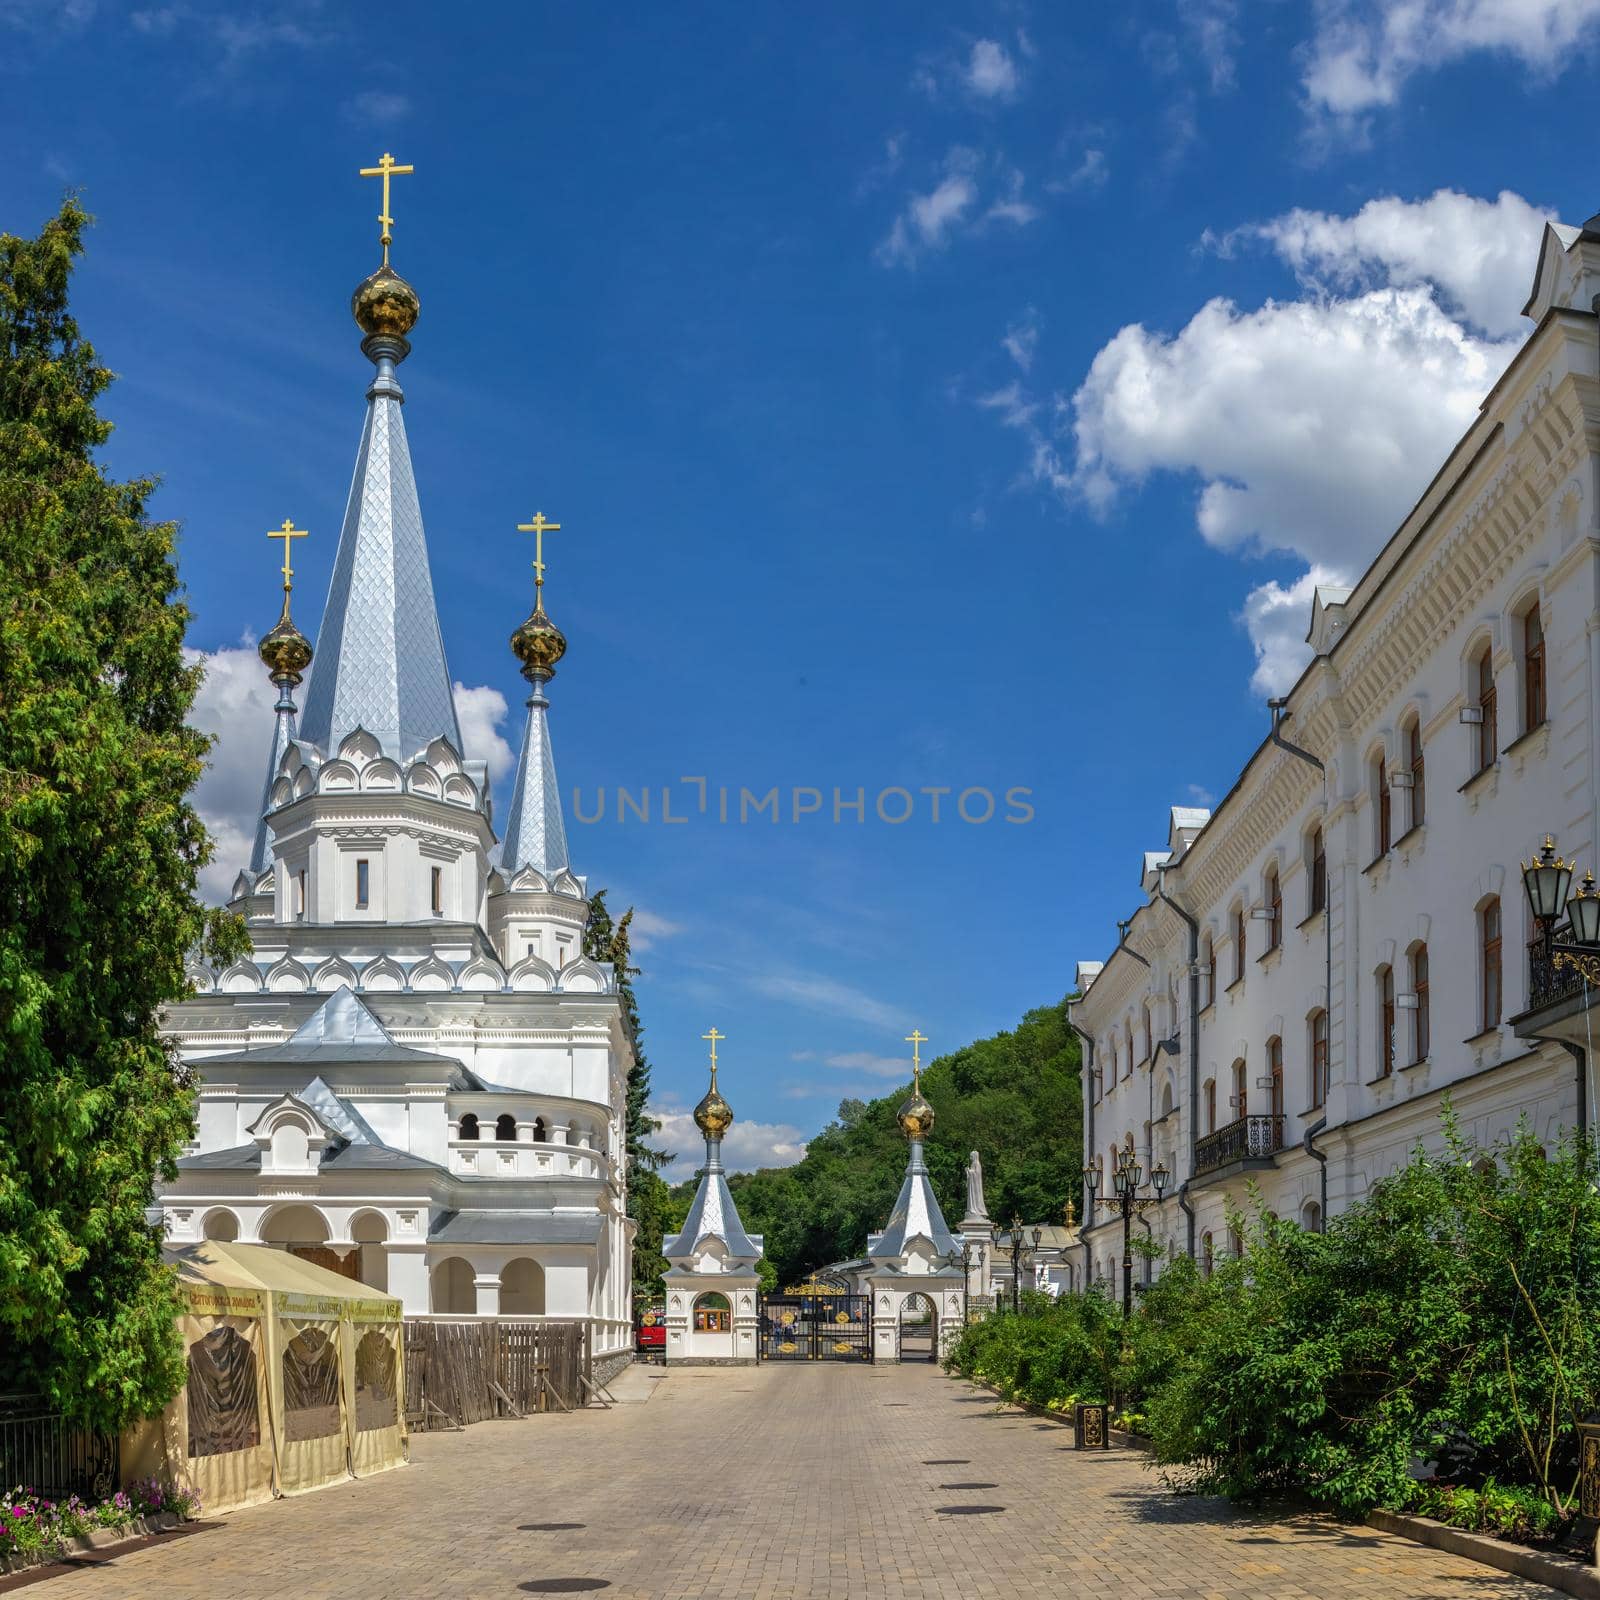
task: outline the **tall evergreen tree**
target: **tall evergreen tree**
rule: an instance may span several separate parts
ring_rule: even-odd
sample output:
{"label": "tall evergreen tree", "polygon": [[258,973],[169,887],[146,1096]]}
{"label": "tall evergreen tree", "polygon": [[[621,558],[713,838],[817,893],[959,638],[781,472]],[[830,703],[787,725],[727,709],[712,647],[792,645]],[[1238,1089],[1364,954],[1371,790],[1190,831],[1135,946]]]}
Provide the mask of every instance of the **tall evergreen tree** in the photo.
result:
{"label": "tall evergreen tree", "polygon": [[642,1046],[643,1030],[632,980],[640,970],[632,965],[629,931],[633,914],[632,907],[616,922],[607,907],[606,891],[600,890],[591,898],[589,923],[584,938],[584,953],[592,960],[613,964],[625,1018],[635,1051],[626,1089],[625,1138],[628,1173],[628,1213],[638,1224],[634,1245],[634,1284],[637,1298],[650,1298],[660,1293],[660,1275],[666,1264],[661,1252],[662,1234],[670,1228],[667,1187],[656,1171],[666,1154],[648,1143],[661,1124],[649,1115],[650,1068]]}
{"label": "tall evergreen tree", "polygon": [[0,1039],[0,1390],[38,1391],[66,1411],[109,1427],[159,1407],[183,1381],[172,1274],[161,1263],[159,1232],[144,1220],[155,1173],[168,1174],[192,1127],[193,1094],[157,1030],[159,1008],[185,994],[184,954],[202,942],[224,960],[244,946],[237,921],[203,909],[196,887],[211,841],[187,797],[201,773],[209,740],[184,724],[202,673],[182,656],[188,610],[178,597],[173,525],[146,517],[153,479],[111,482],[92,457],[111,431],[95,404],[112,380],[69,314],[68,284],[89,218],[70,198],[36,240],[0,234]]}

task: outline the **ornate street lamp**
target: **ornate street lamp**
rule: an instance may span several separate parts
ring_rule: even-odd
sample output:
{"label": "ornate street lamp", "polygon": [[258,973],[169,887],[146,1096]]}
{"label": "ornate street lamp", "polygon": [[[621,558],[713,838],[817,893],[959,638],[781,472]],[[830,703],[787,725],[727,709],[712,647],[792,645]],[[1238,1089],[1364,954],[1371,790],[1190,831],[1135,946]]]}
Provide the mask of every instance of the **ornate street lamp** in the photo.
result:
{"label": "ornate street lamp", "polygon": [[960,1251],[952,1247],[944,1256],[945,1264],[951,1268],[961,1266],[963,1273],[962,1321],[964,1327],[969,1321],[968,1301],[970,1285],[970,1276],[973,1247],[970,1240],[964,1239]]}
{"label": "ornate street lamp", "polygon": [[[1538,928],[1544,981],[1535,972],[1529,999],[1537,1004],[1542,992],[1554,990],[1554,974],[1564,969],[1574,972],[1589,986],[1600,988],[1600,892],[1592,873],[1586,873],[1576,893],[1571,888],[1576,866],[1557,855],[1553,836],[1547,834],[1541,851],[1521,869],[1526,897]],[[1559,937],[1557,925],[1566,916],[1565,938]]]}
{"label": "ornate street lamp", "polygon": [[1141,1196],[1138,1191],[1144,1175],[1134,1152],[1128,1151],[1119,1155],[1113,1167],[1112,1177],[1113,1195],[1099,1197],[1097,1189],[1103,1173],[1098,1160],[1084,1169],[1086,1192],[1086,1212],[1092,1217],[1096,1205],[1105,1205],[1115,1213],[1120,1212],[1123,1220],[1123,1270],[1122,1307],[1125,1318],[1131,1315],[1132,1285],[1131,1223],[1134,1215],[1161,1202],[1171,1175],[1164,1164],[1158,1164],[1149,1175],[1154,1194]]}
{"label": "ornate street lamp", "polygon": [[[1012,1296],[1014,1313],[1020,1312],[1020,1273],[1022,1266],[1030,1254],[1027,1235],[1018,1217],[1014,1217],[1009,1232],[1009,1240],[1012,1265]],[[991,1226],[991,1242],[997,1250],[1002,1247],[1004,1240],[1002,1229],[997,1224]],[[1031,1233],[1032,1248],[1036,1251],[1042,1239],[1042,1230],[1036,1226]]]}

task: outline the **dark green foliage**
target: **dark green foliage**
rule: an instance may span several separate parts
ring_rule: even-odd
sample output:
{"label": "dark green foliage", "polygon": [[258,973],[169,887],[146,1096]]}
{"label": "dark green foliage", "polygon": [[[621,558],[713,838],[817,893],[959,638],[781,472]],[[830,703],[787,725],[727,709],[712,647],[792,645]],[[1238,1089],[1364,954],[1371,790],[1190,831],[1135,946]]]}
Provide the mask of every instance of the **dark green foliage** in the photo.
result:
{"label": "dark green foliage", "polygon": [[[1159,1459],[1184,1486],[1244,1499],[1297,1492],[1356,1515],[1380,1504],[1403,1509],[1418,1496],[1417,1474],[1434,1469],[1441,1483],[1482,1492],[1448,1503],[1487,1525],[1538,1533],[1554,1526],[1576,1485],[1575,1422],[1600,1402],[1600,1205],[1593,1149],[1570,1139],[1550,1156],[1524,1131],[1485,1154],[1460,1137],[1446,1108],[1444,1154],[1415,1158],[1317,1235],[1266,1214],[1236,1219],[1246,1250],[1203,1281],[1187,1258],[1170,1262],[1124,1326],[1118,1309],[1097,1293],[1054,1304],[1030,1298],[1027,1315],[997,1318],[964,1332],[951,1365],[1033,1404],[1061,1405],[1071,1394],[1145,1412]],[[1525,1515],[1530,1495],[1547,1509]]]}
{"label": "dark green foliage", "polygon": [[[1030,1011],[1018,1027],[936,1059],[923,1074],[923,1089],[936,1110],[936,1125],[925,1152],[936,1194],[953,1226],[965,1208],[964,1169],[971,1149],[983,1152],[988,1209],[997,1220],[1019,1215],[1030,1224],[1059,1222],[1067,1201],[1081,1198],[1081,1091],[1077,1037],[1067,1025],[1065,1002]],[[765,1251],[783,1284],[797,1282],[817,1267],[863,1253],[868,1232],[884,1225],[906,1169],[906,1144],[894,1118],[910,1082],[879,1099],[842,1101],[837,1119],[809,1142],[804,1159],[793,1167],[736,1175],[729,1180],[747,1229],[765,1235]]]}
{"label": "dark green foliage", "polygon": [[36,241],[0,234],[0,1023],[4,1043],[0,1108],[0,1390],[40,1391],[66,1412],[109,1426],[160,1407],[184,1377],[173,1284],[145,1215],[155,1174],[168,1174],[192,1127],[192,1096],[157,1031],[159,1008],[185,994],[184,953],[203,942],[220,961],[244,948],[239,923],[201,907],[196,881],[211,844],[187,797],[200,775],[209,741],[184,724],[201,674],[181,654],[189,612],[177,598],[173,525],[146,518],[153,481],[109,482],[91,456],[111,431],[94,407],[111,380],[68,313],[68,284],[88,218],[71,199]]}

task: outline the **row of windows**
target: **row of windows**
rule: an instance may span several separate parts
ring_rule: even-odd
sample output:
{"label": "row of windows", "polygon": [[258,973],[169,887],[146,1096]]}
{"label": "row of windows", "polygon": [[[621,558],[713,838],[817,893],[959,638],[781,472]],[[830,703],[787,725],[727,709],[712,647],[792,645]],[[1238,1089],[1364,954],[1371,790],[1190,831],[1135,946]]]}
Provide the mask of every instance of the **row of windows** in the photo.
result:
{"label": "row of windows", "polygon": [[[1405,955],[1409,989],[1399,994],[1394,967],[1384,964],[1375,974],[1378,1027],[1378,1079],[1393,1075],[1401,1052],[1409,1046],[1408,1065],[1426,1061],[1431,1051],[1431,999],[1430,960],[1427,944],[1418,942]],[[1486,1032],[1500,1025],[1503,1011],[1503,953],[1501,901],[1490,896],[1476,912],[1477,1003],[1479,1031]],[[1306,1022],[1308,1110],[1319,1110],[1326,1104],[1329,1075],[1329,1040],[1327,1011],[1318,1008],[1309,1015]],[[1267,1072],[1262,1088],[1270,1094],[1267,1108],[1274,1116],[1283,1116],[1283,1044],[1276,1035],[1266,1042]],[[1245,1060],[1234,1061],[1228,1122],[1247,1115],[1248,1095]],[[1212,1133],[1218,1128],[1217,1083],[1210,1078],[1202,1085],[1201,1132]],[[1406,1031],[1399,1026],[1402,1011],[1410,1018]]]}

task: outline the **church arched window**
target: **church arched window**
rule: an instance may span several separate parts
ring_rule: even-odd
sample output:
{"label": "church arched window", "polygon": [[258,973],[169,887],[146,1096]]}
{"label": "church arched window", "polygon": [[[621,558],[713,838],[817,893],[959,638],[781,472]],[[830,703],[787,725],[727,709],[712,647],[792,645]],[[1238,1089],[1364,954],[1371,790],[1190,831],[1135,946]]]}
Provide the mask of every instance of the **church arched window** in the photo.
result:
{"label": "church arched window", "polygon": [[516,1137],[516,1123],[514,1115],[507,1113],[503,1113],[496,1118],[495,1137],[497,1141],[514,1141]]}
{"label": "church arched window", "polygon": [[460,1120],[459,1138],[463,1140],[478,1140],[480,1136],[478,1117],[472,1113],[464,1113]]}
{"label": "church arched window", "polygon": [[539,1143],[548,1142],[548,1128],[542,1116],[536,1117],[533,1127],[533,1141]]}

